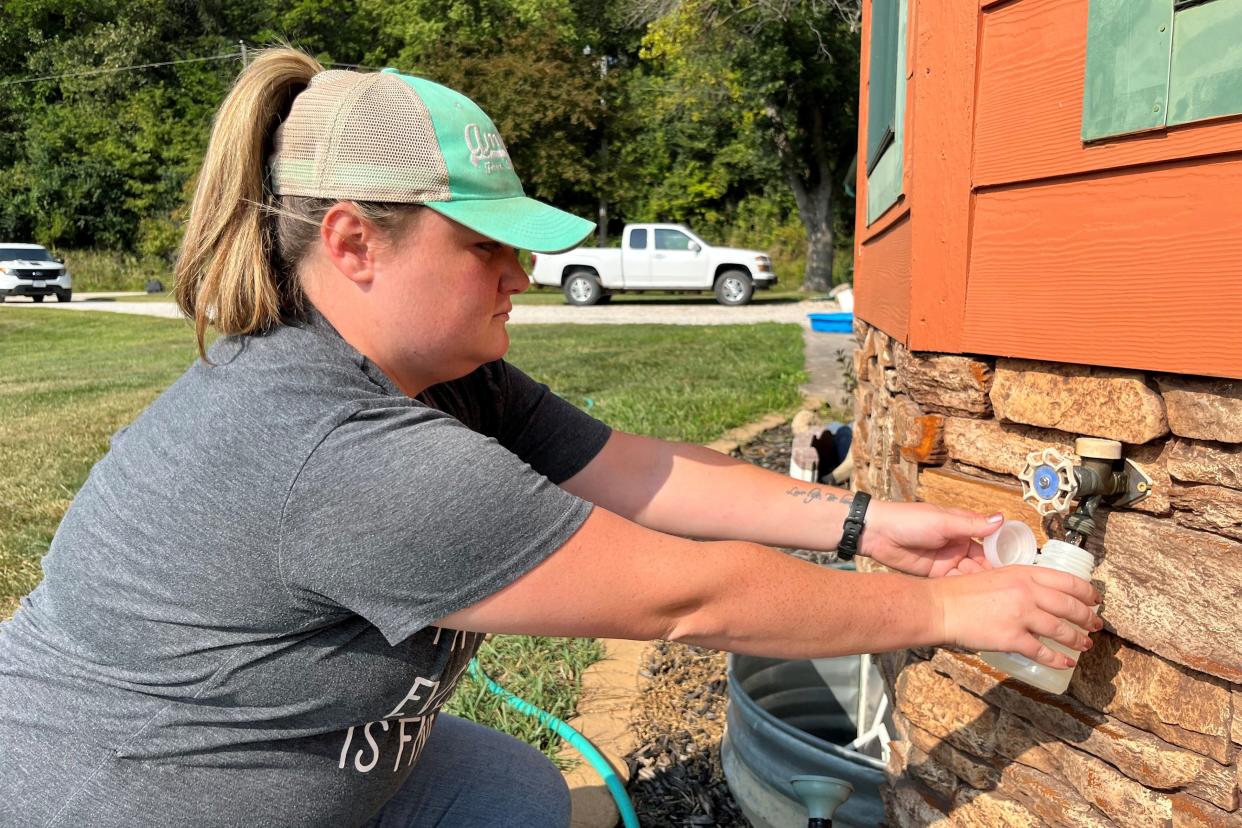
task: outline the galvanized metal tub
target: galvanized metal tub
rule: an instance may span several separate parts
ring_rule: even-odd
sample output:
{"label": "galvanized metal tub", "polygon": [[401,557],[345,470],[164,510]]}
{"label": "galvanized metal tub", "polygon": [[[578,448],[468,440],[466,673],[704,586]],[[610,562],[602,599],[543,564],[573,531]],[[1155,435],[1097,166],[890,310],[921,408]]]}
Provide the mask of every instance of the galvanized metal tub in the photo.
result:
{"label": "galvanized metal tub", "polygon": [[[819,660],[781,660],[731,654],[728,669],[729,706],[726,731],[722,744],[722,764],[731,793],[755,828],[801,828],[807,824],[807,811],[794,794],[791,777],[811,774],[840,778],[852,784],[855,791],[833,816],[834,828],[870,828],[884,821],[879,789],[884,779],[882,760],[844,747],[855,739],[860,666],[859,657]],[[877,680],[868,696],[881,692]]]}

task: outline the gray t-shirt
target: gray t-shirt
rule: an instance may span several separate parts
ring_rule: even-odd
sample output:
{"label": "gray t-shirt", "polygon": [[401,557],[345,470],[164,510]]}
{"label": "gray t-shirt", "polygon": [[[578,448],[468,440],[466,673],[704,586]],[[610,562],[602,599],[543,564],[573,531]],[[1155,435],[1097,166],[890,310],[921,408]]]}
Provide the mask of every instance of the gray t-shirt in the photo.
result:
{"label": "gray t-shirt", "polygon": [[367,821],[411,772],[436,716],[482,638],[431,623],[502,589],[557,550],[587,518],[591,505],[556,486],[586,465],[608,439],[609,429],[500,361],[411,400],[316,314],[309,323],[254,337],[220,340],[208,353],[215,366],[197,363],[121,433],[73,501],[44,560],[45,578],[0,631],[0,826],[351,826]]}

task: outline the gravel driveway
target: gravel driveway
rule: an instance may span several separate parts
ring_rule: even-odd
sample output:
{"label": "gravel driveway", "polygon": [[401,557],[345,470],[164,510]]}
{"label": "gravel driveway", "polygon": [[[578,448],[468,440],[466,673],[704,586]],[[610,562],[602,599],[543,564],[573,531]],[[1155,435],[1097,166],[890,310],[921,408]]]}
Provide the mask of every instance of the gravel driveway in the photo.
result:
{"label": "gravel driveway", "polygon": [[836,302],[825,300],[814,301],[758,303],[739,307],[727,307],[711,303],[628,303],[578,307],[566,305],[515,305],[511,318],[511,323],[608,324],[665,324],[698,325],[746,324],[762,322],[783,322],[809,326],[808,312],[834,312],[840,310]]}
{"label": "gravel driveway", "polygon": [[[748,324],[762,322],[785,322],[809,327],[808,312],[838,312],[838,304],[829,300],[759,303],[739,307],[727,307],[709,303],[627,303],[580,307],[565,304],[533,305],[519,304],[514,306],[510,322],[516,324],[667,324],[694,325]],[[17,309],[38,307],[82,311],[101,311],[145,315],[166,318],[180,318],[180,313],[172,302],[141,302],[125,301],[130,294],[88,294],[74,296],[71,303],[47,302],[37,305],[30,301],[10,300],[0,307]]]}
{"label": "gravel driveway", "polygon": [[171,302],[126,302],[123,298],[93,297],[79,299],[76,295],[70,303],[49,301],[39,304],[19,299],[8,299],[0,308],[7,309],[45,308],[72,311],[101,311],[151,316],[174,319],[183,318],[175,304]]}

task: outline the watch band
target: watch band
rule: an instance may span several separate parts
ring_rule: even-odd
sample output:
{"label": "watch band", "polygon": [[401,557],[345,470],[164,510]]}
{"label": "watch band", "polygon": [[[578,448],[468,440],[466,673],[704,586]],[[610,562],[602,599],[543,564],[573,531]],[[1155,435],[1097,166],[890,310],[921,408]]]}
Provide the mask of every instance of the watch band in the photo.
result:
{"label": "watch band", "polygon": [[864,492],[856,492],[853,496],[849,511],[845,520],[841,539],[836,550],[838,561],[851,561],[858,553],[859,542],[865,525],[865,516],[868,505],[871,499],[870,495]]}

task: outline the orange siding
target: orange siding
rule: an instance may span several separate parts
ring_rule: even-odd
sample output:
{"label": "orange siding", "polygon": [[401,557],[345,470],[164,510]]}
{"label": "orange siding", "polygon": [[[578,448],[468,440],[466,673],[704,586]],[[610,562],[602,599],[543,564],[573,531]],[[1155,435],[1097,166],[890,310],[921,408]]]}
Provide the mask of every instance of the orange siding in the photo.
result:
{"label": "orange siding", "polygon": [[911,29],[915,33],[912,66],[910,118],[906,136],[913,136],[908,169],[913,173],[909,189],[918,194],[917,206],[912,205],[911,267],[917,276],[910,295],[908,345],[915,350],[953,351],[960,349],[966,292],[971,188],[971,148],[978,11],[967,3],[915,4],[919,12],[911,14]]}
{"label": "orange siding", "polygon": [[979,79],[975,129],[974,184],[978,187],[1236,151],[1242,147],[1242,116],[1193,124],[1085,145],[1080,141],[1087,33],[1088,4],[1082,0],[1021,0],[983,11],[979,52]]}
{"label": "orange siding", "polygon": [[1226,377],[1242,377],[1242,229],[1242,152],[1226,156],[1119,172],[1093,174],[1057,182],[1004,188],[977,194],[966,306],[965,352]]}
{"label": "orange siding", "polygon": [[858,246],[856,256],[856,270],[866,276],[855,281],[857,315],[904,343],[909,320],[911,281],[911,220],[906,216],[887,231]]}

